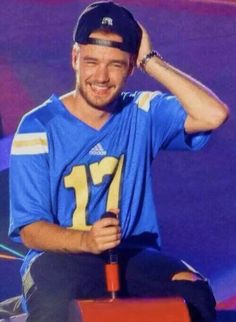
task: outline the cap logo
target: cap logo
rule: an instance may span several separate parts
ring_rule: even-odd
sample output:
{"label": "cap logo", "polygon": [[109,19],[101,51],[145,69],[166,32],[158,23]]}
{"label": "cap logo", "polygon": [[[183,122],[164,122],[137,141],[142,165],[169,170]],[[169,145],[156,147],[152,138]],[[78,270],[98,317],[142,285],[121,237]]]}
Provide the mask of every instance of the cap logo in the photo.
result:
{"label": "cap logo", "polygon": [[101,24],[103,25],[112,26],[113,26],[113,19],[109,17],[103,17]]}

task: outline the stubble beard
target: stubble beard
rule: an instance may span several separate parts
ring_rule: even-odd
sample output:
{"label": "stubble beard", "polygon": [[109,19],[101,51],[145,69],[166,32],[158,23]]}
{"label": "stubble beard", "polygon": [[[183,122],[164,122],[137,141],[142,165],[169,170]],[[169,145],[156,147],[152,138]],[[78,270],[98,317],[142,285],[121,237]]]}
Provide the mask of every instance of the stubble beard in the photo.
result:
{"label": "stubble beard", "polygon": [[85,88],[79,84],[78,83],[77,90],[78,92],[85,102],[91,107],[95,109],[102,110],[107,110],[109,106],[110,105],[115,101],[120,94],[121,93],[121,89],[114,92],[114,94],[107,98],[96,98],[96,96],[90,97],[89,93],[87,92],[86,88]]}

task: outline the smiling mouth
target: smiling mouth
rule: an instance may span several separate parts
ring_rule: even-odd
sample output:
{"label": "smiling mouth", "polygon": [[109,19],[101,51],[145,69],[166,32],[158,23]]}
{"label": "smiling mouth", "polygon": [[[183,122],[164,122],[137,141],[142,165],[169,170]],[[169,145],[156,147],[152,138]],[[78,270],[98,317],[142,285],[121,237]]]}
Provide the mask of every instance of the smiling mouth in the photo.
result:
{"label": "smiling mouth", "polygon": [[107,94],[111,87],[112,86],[108,86],[107,84],[90,84],[90,86],[92,90],[94,93],[102,95],[103,94]]}

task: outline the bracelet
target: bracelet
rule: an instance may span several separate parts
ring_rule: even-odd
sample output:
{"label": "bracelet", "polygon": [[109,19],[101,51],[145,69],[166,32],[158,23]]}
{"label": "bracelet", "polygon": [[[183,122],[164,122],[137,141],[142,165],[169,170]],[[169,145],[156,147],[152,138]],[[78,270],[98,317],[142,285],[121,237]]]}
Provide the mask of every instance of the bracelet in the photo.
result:
{"label": "bracelet", "polygon": [[162,60],[163,60],[163,56],[162,58],[161,54],[154,50],[153,50],[145,56],[141,61],[140,63],[140,67],[142,71],[145,71],[145,67],[147,63],[152,57],[156,57]]}

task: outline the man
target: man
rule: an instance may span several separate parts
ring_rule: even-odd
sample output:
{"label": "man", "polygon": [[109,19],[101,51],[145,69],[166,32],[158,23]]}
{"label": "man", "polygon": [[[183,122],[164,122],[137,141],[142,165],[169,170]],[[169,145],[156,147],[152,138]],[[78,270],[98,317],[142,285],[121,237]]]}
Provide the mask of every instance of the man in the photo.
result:
{"label": "man", "polygon": [[[79,18],[74,34],[74,45],[72,51],[72,64],[76,77],[75,90],[59,98],[54,95],[42,105],[25,115],[20,124],[12,145],[10,173],[11,181],[11,211],[10,236],[17,241],[21,241],[30,249],[22,268],[24,296],[29,317],[26,321],[67,321],[69,303],[72,299],[96,298],[106,296],[104,277],[104,253],[109,249],[117,247],[121,269],[121,296],[181,296],[185,298],[193,321],[213,321],[215,301],[207,281],[197,272],[184,262],[164,255],[159,250],[158,228],[151,184],[150,168],[152,160],[160,149],[199,149],[207,142],[210,131],[220,126],[228,116],[228,109],[211,91],[195,80],[167,63],[152,47],[147,31],[135,21],[131,13],[124,8],[111,2],[100,2],[89,5]],[[137,66],[167,88],[174,96],[156,92],[123,93],[122,89],[128,77]],[[116,218],[101,218],[107,210],[116,214]]]}

